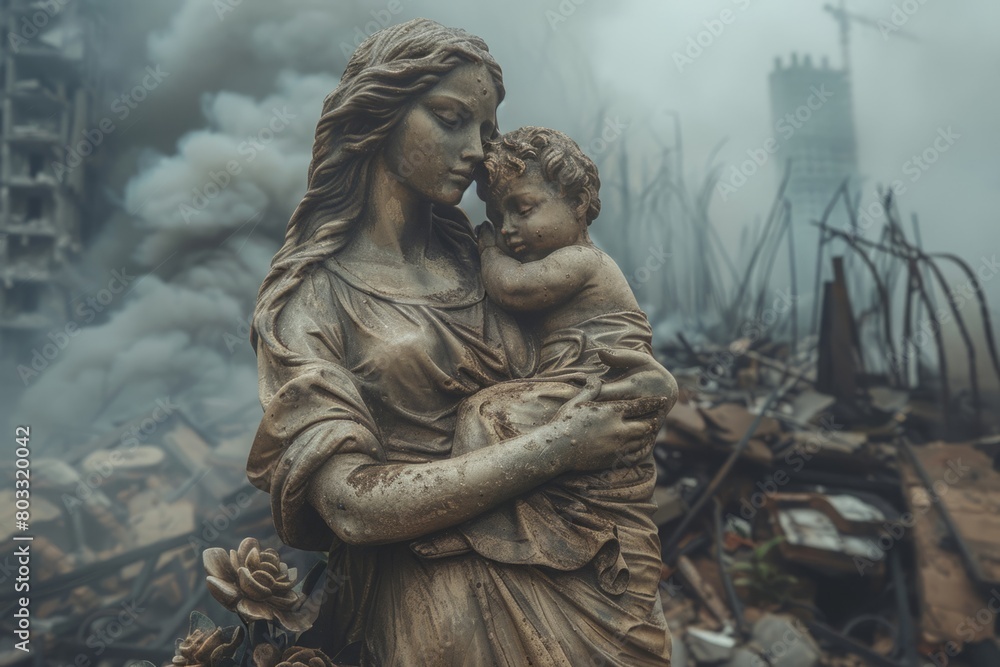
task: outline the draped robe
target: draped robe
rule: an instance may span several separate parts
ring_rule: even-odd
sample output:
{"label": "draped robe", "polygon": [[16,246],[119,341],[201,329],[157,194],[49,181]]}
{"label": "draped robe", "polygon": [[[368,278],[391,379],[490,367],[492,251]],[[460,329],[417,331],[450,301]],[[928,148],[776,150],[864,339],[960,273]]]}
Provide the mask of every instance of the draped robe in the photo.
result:
{"label": "draped robe", "polygon": [[419,464],[449,458],[459,402],[486,387],[532,373],[537,361],[513,320],[486,298],[479,276],[478,253],[469,227],[435,217],[432,227],[463,269],[468,284],[464,292],[417,298],[394,292],[350,271],[333,257],[316,266],[284,299],[274,328],[283,345],[296,354],[291,360],[258,338],[259,391],[265,412],[248,460],[248,477],[255,486],[270,493],[275,527],[284,543],[300,549],[329,551],[329,575],[337,580],[312,633],[331,656],[351,642],[362,641],[362,664],[383,667],[525,665],[548,667],[669,665],[670,640],[658,594],[660,555],[650,502],[608,498],[617,526],[620,555],[629,574],[627,587],[617,595],[602,589],[592,566],[566,571],[544,566],[501,563],[474,552],[430,558],[418,554],[417,541],[365,547],[342,543],[305,498],[310,478],[331,456],[361,452],[380,462]]}

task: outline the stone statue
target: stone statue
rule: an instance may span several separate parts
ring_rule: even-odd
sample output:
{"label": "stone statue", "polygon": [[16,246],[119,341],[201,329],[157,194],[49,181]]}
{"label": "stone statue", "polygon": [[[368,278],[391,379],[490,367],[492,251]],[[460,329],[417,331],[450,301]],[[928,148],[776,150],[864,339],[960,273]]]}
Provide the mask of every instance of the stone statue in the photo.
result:
{"label": "stone statue", "polygon": [[[676,395],[676,382],[650,355],[650,329],[614,262],[591,244],[586,229],[600,209],[597,169],[569,138],[550,130],[523,128],[497,140],[496,109],[504,94],[501,71],[482,39],[421,18],[377,32],[356,50],[338,86],[325,100],[308,173],[308,186],[259,294],[252,337],[258,358],[260,398],[265,411],[248,460],[249,480],[271,495],[273,520],[281,540],[295,548],[328,551],[328,575],[338,582],[305,637],[336,660],[358,648],[362,665],[395,666],[430,665],[669,665],[670,639],[658,597],[660,554],[650,499],[655,478],[652,441]],[[477,238],[457,204],[475,177],[502,238],[484,223]]]}

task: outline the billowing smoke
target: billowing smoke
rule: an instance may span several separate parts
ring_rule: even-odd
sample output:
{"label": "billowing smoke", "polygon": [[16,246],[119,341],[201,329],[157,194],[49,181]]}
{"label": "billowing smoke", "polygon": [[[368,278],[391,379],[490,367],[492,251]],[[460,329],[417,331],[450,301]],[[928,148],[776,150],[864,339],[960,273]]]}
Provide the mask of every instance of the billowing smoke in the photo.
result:
{"label": "billowing smoke", "polygon": [[[428,0],[187,0],[174,4],[101,0],[108,38],[101,46],[112,93],[103,110],[142,81],[151,67],[165,73],[155,90],[147,90],[104,144],[106,198],[118,207],[76,271],[79,284],[70,322],[81,328],[43,371],[26,379],[27,389],[12,412],[48,439],[72,444],[167,397],[187,407],[196,418],[211,420],[256,400],[256,369],[246,336],[246,318],[290,214],[303,193],[312,136],[323,97],[333,89],[351,51],[361,39],[382,26],[423,15],[482,35],[504,69],[508,95],[498,114],[503,131],[525,124],[550,126],[570,133],[601,165],[606,205],[593,233],[633,278],[648,259],[657,260],[647,283],[662,285],[662,313],[674,308],[670,293],[704,258],[670,250],[669,220],[638,217],[639,196],[627,183],[645,183],[666,159],[692,188],[703,179],[713,147],[729,137],[716,159],[729,166],[773,133],[766,82],[774,57],[797,51],[839,63],[836,26],[817,3],[723,0],[701,3],[598,2],[557,0],[465,4]],[[952,126],[963,138],[910,191],[900,207],[921,212],[925,247],[958,252],[975,265],[993,261],[1000,238],[992,220],[998,207],[998,92],[983,73],[995,71],[1000,59],[986,14],[1000,9],[925,3],[902,26],[922,43],[854,25],[854,106],[866,189],[899,177],[911,155],[924,149],[940,127]],[[766,213],[775,191],[778,170],[770,169],[724,204],[712,198],[708,209],[724,245],[736,256],[744,227]],[[727,9],[735,17],[683,68],[674,57]],[[853,10],[892,22],[893,2],[873,2]],[[482,215],[472,196],[465,197],[472,218]],[[651,255],[651,237],[669,243]]]}
{"label": "billowing smoke", "polygon": [[[413,8],[396,1],[388,4],[299,0],[277,4],[264,0],[187,0],[172,17],[148,15],[151,23],[143,24],[144,13],[112,1],[110,33],[143,31],[150,36],[136,53],[115,53],[107,62],[126,92],[152,70],[160,73],[155,90],[146,90],[126,121],[108,137],[116,160],[107,172],[121,181],[120,207],[78,270],[90,290],[99,294],[113,269],[126,284],[109,305],[83,297],[75,305],[75,324],[86,325],[45,369],[31,376],[17,411],[19,418],[38,423],[40,439],[69,445],[143,412],[158,399],[170,398],[197,419],[212,421],[256,402],[256,367],[245,333],[256,293],[292,210],[303,194],[314,129],[323,97],[337,85],[338,76],[355,46],[375,29],[415,16]],[[557,52],[550,72],[586,69],[584,61]],[[542,97],[509,114],[528,123],[526,109],[545,107]],[[567,121],[579,132],[587,115],[582,109]],[[542,38],[550,27],[540,20],[532,31]],[[512,17],[505,21],[512,33],[519,22]],[[560,123],[555,115],[533,121]],[[462,20],[436,17],[461,26]],[[48,408],[54,403],[63,407],[56,413]]]}
{"label": "billowing smoke", "polygon": [[[72,316],[82,327],[47,368],[32,376],[17,410],[18,418],[38,425],[39,440],[69,444],[144,412],[159,399],[170,399],[199,420],[213,421],[257,401],[255,360],[246,339],[247,322],[258,288],[283,234],[289,214],[303,194],[313,134],[323,97],[334,88],[345,58],[326,43],[338,16],[312,2],[284,3],[280,11],[270,2],[245,0],[237,6],[190,1],[185,3],[166,28],[151,35],[146,56],[135,62],[153,63],[163,78],[162,90],[150,91],[148,100],[136,105],[134,134],[115,146],[134,168],[124,184],[120,204],[124,209],[106,232],[119,238],[101,238],[79,272],[99,286],[103,274],[113,293],[112,303],[80,298]],[[172,105],[183,116],[187,103],[198,100],[200,129],[184,132],[162,151],[148,146],[165,145],[155,118],[166,118]],[[238,69],[255,76],[227,90],[226,74]],[[128,243],[121,243],[121,230],[127,230]],[[124,80],[142,80],[137,72]]]}

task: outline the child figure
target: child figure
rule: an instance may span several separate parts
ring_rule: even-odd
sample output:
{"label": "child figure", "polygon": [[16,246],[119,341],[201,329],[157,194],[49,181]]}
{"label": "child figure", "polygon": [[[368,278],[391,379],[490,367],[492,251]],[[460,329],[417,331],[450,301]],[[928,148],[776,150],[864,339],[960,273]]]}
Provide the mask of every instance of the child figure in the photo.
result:
{"label": "child figure", "polygon": [[[600,211],[598,168],[567,135],[546,128],[524,127],[509,133],[487,146],[484,177],[478,183],[479,194],[487,203],[488,217],[500,224],[500,239],[489,222],[478,228],[483,282],[489,297],[509,311],[519,314],[538,342],[540,360],[533,378],[496,384],[466,399],[460,406],[452,456],[514,437],[549,422],[560,407],[580,393],[582,383],[592,387],[600,376],[610,377],[621,356],[651,355],[651,329],[618,265],[590,241],[588,227]],[[619,524],[633,523],[637,503],[650,512],[655,470],[651,457],[635,466],[619,466],[603,473],[563,475],[543,487],[441,534],[414,543],[413,550],[426,557],[441,557],[472,550],[495,561],[546,566],[569,571],[593,563],[600,586],[611,595],[624,592],[630,575],[621,554]],[[645,414],[667,411],[666,397],[652,397],[641,407]]]}

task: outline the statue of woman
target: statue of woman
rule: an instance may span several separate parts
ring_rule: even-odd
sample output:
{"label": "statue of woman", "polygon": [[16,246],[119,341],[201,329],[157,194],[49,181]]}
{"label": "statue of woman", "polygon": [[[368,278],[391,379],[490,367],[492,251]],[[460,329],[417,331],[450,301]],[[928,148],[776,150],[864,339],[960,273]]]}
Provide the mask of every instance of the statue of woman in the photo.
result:
{"label": "statue of woman", "polygon": [[258,358],[260,399],[265,411],[248,460],[249,480],[271,495],[273,520],[281,540],[292,547],[329,552],[329,574],[338,583],[310,634],[331,656],[360,641],[362,664],[379,666],[522,665],[669,665],[670,638],[659,601],[660,552],[650,504],[620,503],[617,530],[630,583],[615,596],[600,588],[592,567],[569,570],[496,562],[473,552],[422,556],[414,546],[569,473],[597,471],[623,463],[652,469],[650,437],[662,423],[662,414],[628,419],[631,406],[647,396],[677,397],[671,375],[647,356],[613,352],[606,362],[619,367],[618,379],[585,387],[537,430],[451,457],[458,404],[466,397],[499,382],[533,375],[536,351],[512,318],[484,296],[476,240],[466,217],[456,207],[483,159],[483,143],[496,135],[496,109],[504,94],[501,70],[480,38],[422,18],[377,32],[355,51],[337,88],[326,98],[316,132],[306,194],[291,218],[285,240],[258,295],[252,338]]}

